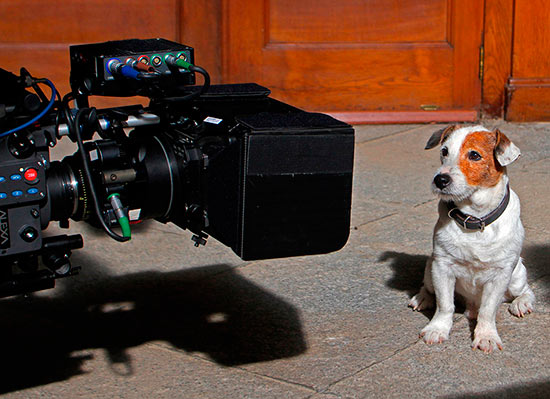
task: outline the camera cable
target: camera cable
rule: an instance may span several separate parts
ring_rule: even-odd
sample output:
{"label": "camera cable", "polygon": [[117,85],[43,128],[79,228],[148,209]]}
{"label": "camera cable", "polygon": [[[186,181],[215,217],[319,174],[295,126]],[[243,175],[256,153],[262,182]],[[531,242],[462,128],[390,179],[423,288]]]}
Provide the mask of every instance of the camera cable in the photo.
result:
{"label": "camera cable", "polygon": [[81,135],[81,120],[86,113],[87,113],[88,124],[91,120],[96,120],[97,118],[95,108],[83,108],[78,111],[74,120],[74,135],[81,155],[84,172],[92,199],[95,212],[99,222],[109,236],[119,242],[125,242],[130,240],[130,236],[121,236],[115,232],[107,225],[100,209],[98,197],[93,183],[88,158],[88,154],[84,147]]}
{"label": "camera cable", "polygon": [[179,68],[184,69],[191,72],[195,72],[200,74],[203,76],[204,80],[202,87],[198,90],[184,96],[178,97],[168,97],[163,99],[163,101],[186,101],[198,97],[202,95],[209,89],[210,85],[210,77],[207,71],[203,68],[199,66],[190,63],[186,61],[182,58],[177,58],[172,55],[166,56],[165,61],[170,67],[175,68]]}
{"label": "camera cable", "polygon": [[26,128],[30,126],[39,120],[51,109],[54,104],[57,95],[57,91],[54,85],[50,80],[46,79],[33,79],[33,83],[42,83],[46,84],[50,87],[52,91],[50,101],[42,111],[28,121],[19,126],[4,132],[0,134],[0,138],[11,134]]}
{"label": "camera cable", "polygon": [[69,105],[70,101],[74,100],[75,97],[73,92],[68,92],[63,98],[60,103],[58,110],[58,115],[56,119],[56,133],[59,138],[61,137],[59,131],[59,127],[61,120],[61,113],[64,116],[68,131],[68,135],[70,139],[74,142],[75,141],[74,136],[73,130],[74,122],[74,117],[72,113]]}

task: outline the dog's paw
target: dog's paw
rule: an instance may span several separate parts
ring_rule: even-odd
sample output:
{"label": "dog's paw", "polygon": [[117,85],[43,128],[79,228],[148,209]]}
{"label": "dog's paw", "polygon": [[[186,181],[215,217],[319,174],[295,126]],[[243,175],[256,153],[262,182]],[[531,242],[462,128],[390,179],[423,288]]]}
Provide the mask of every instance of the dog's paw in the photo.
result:
{"label": "dog's paw", "polygon": [[473,350],[479,349],[486,353],[490,353],[497,350],[497,349],[502,350],[503,346],[502,342],[496,330],[488,330],[486,331],[474,332],[474,339],[472,345]]}
{"label": "dog's paw", "polygon": [[422,330],[420,334],[420,338],[422,338],[425,343],[431,345],[431,344],[442,343],[447,340],[448,340],[449,336],[449,329],[443,328],[433,327],[429,325]]}
{"label": "dog's paw", "polygon": [[530,313],[534,312],[534,307],[532,303],[532,299],[530,295],[522,294],[514,299],[510,305],[508,309],[511,314],[517,317],[521,318]]}
{"label": "dog's paw", "polygon": [[414,296],[411,299],[408,305],[410,307],[417,311],[421,311],[426,309],[430,309],[434,307],[434,302],[435,298],[433,294],[429,293],[423,286],[419,293]]}

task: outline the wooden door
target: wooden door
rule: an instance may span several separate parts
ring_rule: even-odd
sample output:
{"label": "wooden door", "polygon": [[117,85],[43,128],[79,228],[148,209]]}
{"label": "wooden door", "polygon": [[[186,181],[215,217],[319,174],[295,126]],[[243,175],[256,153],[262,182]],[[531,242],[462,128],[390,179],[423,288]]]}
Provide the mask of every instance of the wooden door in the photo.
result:
{"label": "wooden door", "polygon": [[[69,81],[70,66],[69,49],[70,44],[90,43],[131,38],[163,37],[172,40],[179,40],[180,24],[180,0],[157,0],[151,3],[139,0],[48,0],[13,0],[0,2],[0,68],[19,74],[19,67],[26,67],[33,76],[46,77],[53,81],[59,91],[64,94],[70,90]],[[105,107],[110,101],[98,101]]]}
{"label": "wooden door", "polygon": [[477,118],[481,99],[481,86],[479,65],[483,26],[483,0],[257,0],[224,0],[222,14],[223,18],[222,75],[225,82],[254,81],[269,87],[275,97],[308,110],[328,112],[351,122],[360,122],[473,120]]}

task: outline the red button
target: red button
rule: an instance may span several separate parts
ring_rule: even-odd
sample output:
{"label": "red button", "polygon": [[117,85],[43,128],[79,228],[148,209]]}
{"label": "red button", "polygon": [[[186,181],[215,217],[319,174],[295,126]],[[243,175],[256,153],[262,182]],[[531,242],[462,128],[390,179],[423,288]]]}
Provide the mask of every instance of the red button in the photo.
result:
{"label": "red button", "polygon": [[24,172],[24,177],[27,181],[31,182],[35,181],[38,177],[38,172],[36,169],[30,168]]}

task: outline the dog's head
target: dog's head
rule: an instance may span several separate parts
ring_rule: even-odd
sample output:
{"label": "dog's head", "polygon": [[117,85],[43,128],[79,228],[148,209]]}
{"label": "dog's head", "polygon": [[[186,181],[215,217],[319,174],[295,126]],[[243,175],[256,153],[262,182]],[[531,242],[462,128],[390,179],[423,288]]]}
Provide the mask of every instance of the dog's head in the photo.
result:
{"label": "dog's head", "polygon": [[481,188],[492,187],[499,183],[506,171],[505,167],[515,161],[520,155],[520,151],[500,130],[490,131],[481,126],[451,126],[434,133],[428,141],[425,149],[431,149],[441,144],[440,156],[442,165],[438,170],[432,182],[432,190],[444,200],[458,202],[470,197],[473,193]]}

